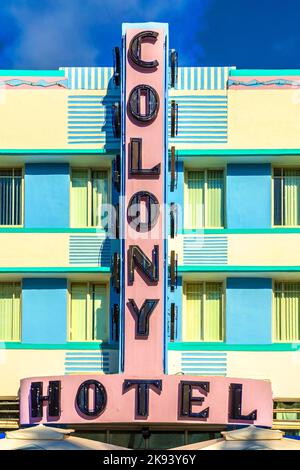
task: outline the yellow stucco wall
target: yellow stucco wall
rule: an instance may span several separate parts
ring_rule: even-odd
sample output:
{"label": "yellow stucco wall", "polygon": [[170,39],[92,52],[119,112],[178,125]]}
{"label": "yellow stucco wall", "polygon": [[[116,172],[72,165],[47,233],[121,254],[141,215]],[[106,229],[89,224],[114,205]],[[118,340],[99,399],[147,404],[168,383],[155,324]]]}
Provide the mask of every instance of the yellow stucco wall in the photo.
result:
{"label": "yellow stucco wall", "polygon": [[[298,248],[300,243],[300,233],[266,233],[252,234],[226,234],[214,235],[205,234],[205,238],[211,236],[215,238],[218,236],[223,237],[227,237],[228,243],[228,265],[239,266],[300,266],[300,253]],[[169,241],[169,251],[174,250],[178,257],[178,265],[184,265],[183,248],[183,240],[185,235],[178,235],[176,238]],[[192,234],[186,235],[187,239],[190,237],[199,237],[199,241],[203,235]],[[208,265],[213,264],[208,261]]]}
{"label": "yellow stucco wall", "polygon": [[227,374],[232,377],[264,379],[270,379],[272,384],[273,398],[292,398],[299,397],[300,383],[300,377],[299,373],[300,363],[300,351],[288,352],[246,352],[236,351],[228,353],[227,370]]}
{"label": "yellow stucco wall", "polygon": [[25,89],[21,90],[2,90],[0,97],[0,119],[2,124],[0,133],[1,139],[1,147],[4,149],[35,149],[66,148],[67,138],[67,98],[69,91],[63,90],[32,90]]}
{"label": "yellow stucco wall", "polygon": [[300,148],[300,89],[282,89],[280,90],[228,90],[228,147],[235,148]]}
{"label": "yellow stucco wall", "polygon": [[[85,356],[82,350],[44,349],[0,349],[0,368],[1,372],[0,381],[0,396],[17,396],[21,378],[32,377],[39,377],[69,374],[89,374],[83,371],[87,361],[79,361],[76,353],[84,357],[89,357],[89,353],[95,354],[96,351],[100,354],[97,350],[85,350]],[[109,369],[110,373],[116,373],[118,361],[118,350],[109,350],[109,354],[105,358],[109,360]],[[93,360],[99,361],[99,365],[97,368],[94,362],[90,373],[96,373],[100,375],[106,372],[101,370],[101,360],[100,356]],[[68,365],[72,361],[78,362],[76,366],[79,370],[70,372],[67,371]],[[84,368],[80,371],[81,366]]]}
{"label": "yellow stucco wall", "polygon": [[56,149],[101,148],[104,146],[99,144],[69,145],[67,140],[68,96],[81,95],[105,95],[105,90],[62,90],[56,89],[48,90],[14,89],[12,90],[2,89],[0,95],[0,118],[1,124],[0,137],[2,149]]}
{"label": "yellow stucco wall", "polygon": [[[72,232],[72,234],[66,233],[22,233],[14,232],[10,233],[0,232],[0,268],[11,267],[55,267],[80,266],[78,267],[91,266],[101,266],[101,258],[100,253],[102,240],[105,240],[103,233],[99,239],[99,234],[85,234]],[[92,256],[85,257],[85,252],[81,253],[81,245],[77,249],[75,245],[75,251],[82,255],[81,263],[76,262],[72,264],[72,259],[68,257],[71,250],[70,243],[70,238],[75,236],[79,241],[81,237],[85,240],[85,244],[88,244],[87,240],[89,236],[91,240],[100,240],[99,249],[99,255],[94,251]],[[104,244],[106,266],[108,258],[110,260],[110,248]]]}
{"label": "yellow stucco wall", "polygon": [[[299,397],[300,383],[299,366],[300,368],[300,351],[287,352],[270,352],[242,351],[228,351],[226,355],[227,369],[226,376],[234,378],[238,377],[243,378],[249,378],[267,380],[271,380],[273,395],[274,398],[292,398]],[[168,356],[168,374],[178,374],[181,370],[181,352],[177,351],[169,351]]]}
{"label": "yellow stucco wall", "polygon": [[60,267],[68,265],[68,247],[69,235],[61,233],[0,233],[0,266],[3,267]]}
{"label": "yellow stucco wall", "polygon": [[[299,396],[300,384],[300,377],[299,373],[300,361],[300,351],[288,352],[264,352],[242,351],[229,351],[227,354],[227,371],[226,376],[231,377],[235,377],[271,380],[273,393],[273,398],[294,398]],[[64,361],[66,352],[63,350],[24,350],[0,349],[1,381],[1,396],[15,396],[18,392],[20,378],[35,376],[40,376],[63,375],[65,371]],[[168,355],[169,359],[169,374],[175,374],[180,373],[180,352],[176,351],[169,351]],[[292,375],[293,380],[290,379]]]}
{"label": "yellow stucco wall", "polygon": [[33,376],[58,375],[64,374],[64,363],[65,351],[61,350],[54,351],[52,350],[22,350],[0,349],[1,387],[1,396],[16,396],[18,392],[20,379],[23,378]]}
{"label": "yellow stucco wall", "polygon": [[[174,142],[177,150],[184,149],[261,149],[300,148],[300,89],[268,89],[253,89],[233,90],[235,89],[225,90],[185,91],[181,90],[175,91],[170,91],[170,97],[176,100],[177,96],[185,97],[194,96],[223,96],[227,94],[227,143],[193,143],[192,140],[188,143],[177,142],[175,137]],[[179,103],[179,115],[184,106]],[[210,140],[208,135],[206,140]]]}
{"label": "yellow stucco wall", "polygon": [[300,266],[300,253],[298,248],[300,241],[300,234],[293,234],[251,234],[247,235],[235,234],[228,235],[228,263],[234,265],[274,266]]}
{"label": "yellow stucco wall", "polygon": [[[300,148],[300,91],[296,89],[264,90],[260,89],[252,90],[234,90],[222,91],[214,90],[202,92],[194,90],[190,91],[170,91],[170,97],[176,99],[176,96],[226,95],[228,96],[228,138],[227,143],[205,144],[189,142],[176,144],[176,148],[194,149],[205,148],[211,149],[275,148]],[[3,89],[0,94],[1,144],[2,149],[98,149],[103,148],[105,144],[68,144],[67,135],[68,96],[105,95],[105,90],[61,90],[15,89],[11,90]],[[182,103],[179,109],[184,109]]]}

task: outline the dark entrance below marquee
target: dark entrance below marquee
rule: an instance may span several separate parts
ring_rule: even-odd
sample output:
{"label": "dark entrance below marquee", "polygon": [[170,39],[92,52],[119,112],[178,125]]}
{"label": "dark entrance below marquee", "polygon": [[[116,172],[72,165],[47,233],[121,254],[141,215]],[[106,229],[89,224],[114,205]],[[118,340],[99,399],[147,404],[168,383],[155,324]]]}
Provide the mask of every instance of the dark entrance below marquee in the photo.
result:
{"label": "dark entrance below marquee", "polygon": [[220,431],[226,429],[223,427],[211,429],[185,428],[170,429],[155,427],[126,428],[120,429],[121,428],[90,430],[77,429],[75,426],[76,432],[72,435],[126,447],[133,449],[166,449],[221,437]]}

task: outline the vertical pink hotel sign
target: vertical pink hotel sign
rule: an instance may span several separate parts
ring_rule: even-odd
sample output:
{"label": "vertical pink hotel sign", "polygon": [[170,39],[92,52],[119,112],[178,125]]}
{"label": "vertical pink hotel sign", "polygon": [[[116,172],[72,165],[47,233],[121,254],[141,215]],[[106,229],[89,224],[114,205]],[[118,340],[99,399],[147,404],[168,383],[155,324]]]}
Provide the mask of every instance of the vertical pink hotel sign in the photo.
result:
{"label": "vertical pink hotel sign", "polygon": [[[164,343],[164,282],[167,282],[164,270],[164,260],[167,256],[164,252],[164,192],[166,149],[166,137],[165,126],[167,109],[165,105],[166,89],[166,69],[167,35],[168,25],[158,23],[147,30],[138,28],[134,25],[125,25],[125,69],[124,84],[125,152],[125,206],[131,214],[127,214],[125,222],[125,289],[124,371],[135,376],[146,376],[161,375],[163,371]],[[133,305],[140,309],[144,303],[144,311],[139,314],[144,317],[144,331],[137,332],[138,319],[134,313]],[[147,256],[148,260],[142,258],[142,262],[148,263],[148,270],[140,270],[138,264],[138,255]]]}

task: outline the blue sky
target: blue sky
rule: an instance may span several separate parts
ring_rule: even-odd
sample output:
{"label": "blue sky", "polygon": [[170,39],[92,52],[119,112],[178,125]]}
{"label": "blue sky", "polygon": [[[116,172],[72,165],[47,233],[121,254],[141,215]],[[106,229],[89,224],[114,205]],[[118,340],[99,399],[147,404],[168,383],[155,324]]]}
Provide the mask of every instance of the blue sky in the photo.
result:
{"label": "blue sky", "polygon": [[235,65],[239,68],[300,68],[300,31],[299,22],[300,4],[299,0],[224,0],[7,0],[1,2],[0,17],[0,68],[5,69],[39,68],[50,69],[62,66],[81,66],[112,65],[112,47],[121,43],[121,22],[161,21],[170,23],[170,47],[176,48],[179,54],[179,65]]}

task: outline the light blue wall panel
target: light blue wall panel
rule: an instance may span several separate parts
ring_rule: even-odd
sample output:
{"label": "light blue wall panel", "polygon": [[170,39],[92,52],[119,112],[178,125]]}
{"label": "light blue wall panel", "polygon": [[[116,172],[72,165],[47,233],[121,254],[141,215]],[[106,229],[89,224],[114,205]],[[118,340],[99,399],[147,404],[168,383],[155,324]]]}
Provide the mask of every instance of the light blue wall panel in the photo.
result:
{"label": "light blue wall panel", "polygon": [[[119,306],[119,329],[118,327],[119,340],[123,332],[121,329],[121,309],[120,305],[121,300],[120,295],[115,289],[112,277],[110,279],[110,339],[112,342],[116,342],[117,329],[117,325],[113,322],[113,309],[115,304]],[[103,260],[104,264],[107,257],[105,253],[109,253],[110,257],[109,262],[107,262],[107,265],[112,264],[113,254],[116,252],[120,254],[121,246],[120,239],[115,238],[116,234],[109,240],[105,240],[102,246]],[[120,202],[119,199],[119,193],[118,189],[115,184],[112,184],[112,203],[117,212]],[[115,214],[115,219],[116,221],[117,214]],[[119,359],[119,368],[121,362]]]}
{"label": "light blue wall panel", "polygon": [[226,212],[228,228],[271,228],[271,164],[228,164],[227,169],[226,194],[227,211]]}
{"label": "light blue wall panel", "polygon": [[66,342],[67,334],[67,279],[39,278],[25,278],[22,284],[22,343],[32,343],[61,344]]}
{"label": "light blue wall panel", "polygon": [[25,165],[25,228],[65,228],[69,227],[70,211],[70,185],[69,164],[31,163]]}
{"label": "light blue wall panel", "polygon": [[[171,181],[169,176],[168,181],[168,185],[167,198],[168,204],[174,203],[177,207],[177,212],[176,225],[177,233],[182,233],[184,222],[184,167],[183,162],[179,161],[176,164],[176,182],[174,186],[171,191]],[[170,224],[168,221],[168,232],[170,236]],[[169,165],[169,173],[170,171],[170,163]]]}
{"label": "light blue wall panel", "polygon": [[227,278],[226,303],[226,342],[229,344],[267,344],[272,342],[272,279],[266,278]]}
{"label": "light blue wall panel", "polygon": [[[168,175],[168,187],[167,198],[168,204],[174,203],[177,207],[177,211],[175,235],[182,232],[183,228],[184,214],[184,167],[183,162],[178,161],[176,164],[176,183],[173,188],[171,188],[170,171]],[[182,322],[181,318],[182,314],[182,278],[178,277],[177,287],[172,292],[170,288],[170,281],[168,278],[167,295],[167,309],[166,313],[167,317],[166,325],[167,329],[167,339],[170,340],[170,334],[171,318],[170,314],[171,310],[171,303],[175,303],[176,306],[177,316],[175,327],[175,340],[181,340],[182,334]],[[168,217],[168,222],[167,224],[169,237],[170,235],[170,221]]]}

